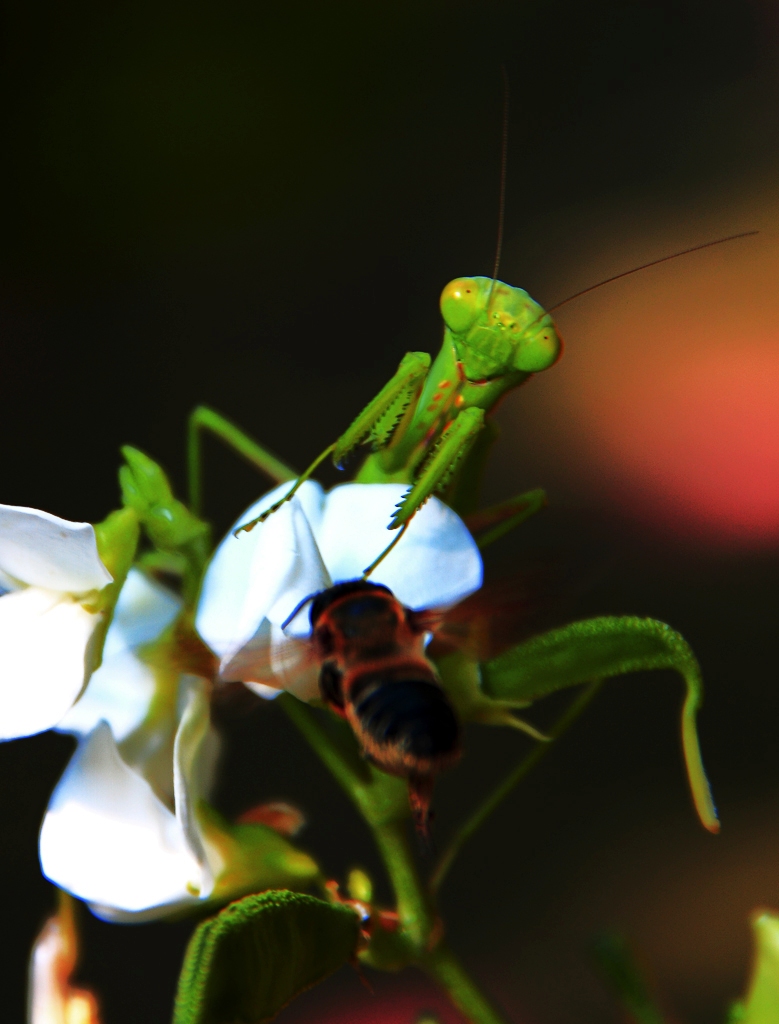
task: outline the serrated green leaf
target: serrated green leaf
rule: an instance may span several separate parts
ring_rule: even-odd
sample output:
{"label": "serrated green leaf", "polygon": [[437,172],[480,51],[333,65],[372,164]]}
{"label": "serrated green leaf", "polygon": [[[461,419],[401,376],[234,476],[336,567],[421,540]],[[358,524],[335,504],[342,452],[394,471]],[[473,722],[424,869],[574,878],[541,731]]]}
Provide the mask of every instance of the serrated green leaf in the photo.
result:
{"label": "serrated green leaf", "polygon": [[695,718],[703,700],[703,686],[698,662],[684,638],[669,626],[656,620],[632,617],[602,617],[578,622],[545,633],[515,647],[481,666],[482,688],[488,696],[503,700],[532,700],[570,686],[642,670],[669,669],[677,671],[687,684],[681,717],[683,748],[692,795],[701,821],[709,831],[718,832],[719,824],[701,757]]}
{"label": "serrated green leaf", "polygon": [[298,994],[322,980],[349,960],[355,953],[359,932],[359,919],[349,907],[331,904],[307,895],[281,890],[249,896],[228,906],[220,914],[200,924],[189,943],[179,981],[172,1024],[260,1024],[271,1019]]}
{"label": "serrated green leaf", "polygon": [[777,1024],[779,1020],[779,916],[763,910],[752,917],[752,925],[755,947],[753,968],[748,992],[744,1000],[731,1007],[728,1024]]}

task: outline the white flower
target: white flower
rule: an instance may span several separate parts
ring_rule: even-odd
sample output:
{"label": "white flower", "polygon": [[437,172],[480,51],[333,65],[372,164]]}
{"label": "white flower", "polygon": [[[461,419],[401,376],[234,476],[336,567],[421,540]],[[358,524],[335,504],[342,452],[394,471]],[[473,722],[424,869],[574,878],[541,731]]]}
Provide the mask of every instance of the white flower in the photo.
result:
{"label": "white flower", "polygon": [[97,593],[113,581],[98,554],[94,530],[90,524],[71,522],[35,509],[0,504],[0,740],[30,735],[47,729],[57,724],[76,700],[88,679],[95,659],[89,643],[104,614],[94,608]]}
{"label": "white flower", "polygon": [[[408,486],[401,484],[344,484],[326,494],[316,482],[306,481],[291,500],[251,532],[234,535],[231,529],[216,551],[205,575],[196,621],[196,629],[227,666],[250,642],[266,634],[272,643],[279,643],[281,627],[302,601],[335,583],[359,577],[398,534],[386,530],[392,514]],[[476,544],[460,518],[442,502],[432,497],[411,521],[403,537],[372,574],[370,580],[388,586],[403,604],[415,610],[449,607],[481,587],[482,563]],[[252,520],[290,490],[288,482],[268,493],[244,513],[235,526]],[[294,671],[285,674],[283,665],[277,666],[287,688],[307,699],[318,693],[310,675],[296,679]],[[306,635],[310,630],[305,606],[283,630],[289,636]],[[264,696],[274,695],[271,687],[248,683]]]}
{"label": "white flower", "polygon": [[[180,599],[136,570],[131,570],[120,594],[106,639],[102,666],[94,674],[84,694],[58,726],[83,738],[52,797],[41,829],[40,854],[44,874],[62,888],[103,909],[99,915],[109,917],[196,902],[199,894],[210,892],[213,880],[202,856],[202,843],[192,828],[191,802],[198,799],[197,787],[209,781],[192,772],[207,734],[212,751],[216,740],[208,725],[207,682],[199,677],[180,674],[175,665],[150,664],[139,656],[143,646],[157,640],[181,609]],[[208,770],[213,768],[214,757],[206,757]]]}
{"label": "white flower", "polygon": [[105,640],[101,666],[93,674],[83,695],[58,724],[58,730],[85,736],[104,719],[110,726],[114,738],[119,744],[136,730],[146,718],[157,687],[157,678],[151,665],[139,656],[139,649],[156,640],[178,615],[183,603],[175,594],[150,580],[138,569],[131,569],[121,590]]}
{"label": "white flower", "polygon": [[180,683],[178,721],[169,773],[173,791],[173,809],[140,770],[132,769],[120,754],[108,724],[102,721],[81,743],[52,796],[40,834],[40,856],[43,873],[57,885],[90,903],[95,914],[108,920],[144,920],[193,905],[213,892],[214,875],[193,810],[206,793],[215,760],[202,748],[215,740],[209,726],[205,681],[195,676],[183,676]]}
{"label": "white flower", "polygon": [[204,804],[214,776],[219,741],[209,722],[209,679],[180,671],[180,650],[173,637],[159,638],[181,609],[179,599],[132,569],[121,592],[106,641],[104,663],[59,728],[81,735],[81,743],[52,796],[40,834],[40,857],[44,874],[63,889],[88,902],[97,915],[107,920],[143,921],[184,910],[210,898],[221,901],[246,891],[308,880],[317,875],[317,866],[270,829],[247,825],[232,829]]}

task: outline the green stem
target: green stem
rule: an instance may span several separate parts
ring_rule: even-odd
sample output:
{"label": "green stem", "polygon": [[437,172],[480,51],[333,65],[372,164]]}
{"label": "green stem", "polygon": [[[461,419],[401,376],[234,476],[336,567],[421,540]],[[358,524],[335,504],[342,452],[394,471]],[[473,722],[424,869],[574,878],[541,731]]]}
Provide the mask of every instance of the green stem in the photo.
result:
{"label": "green stem", "polygon": [[[283,694],[277,699],[280,705],[352,800],[372,831],[395,892],[399,918],[409,941],[416,950],[424,948],[433,926],[433,915],[409,845],[406,829],[408,806],[405,788],[399,781],[372,770],[362,761],[352,762],[347,753],[338,749],[333,740],[322,727],[310,707],[288,694]],[[395,792],[402,787],[403,793]]]}
{"label": "green stem", "polygon": [[349,751],[341,749],[322,727],[310,707],[288,694],[281,694],[278,702],[353,801],[371,830],[393,887],[401,927],[398,934],[409,962],[417,964],[441,985],[453,1003],[475,1024],[505,1024],[448,948],[441,945],[429,950],[435,935],[436,920],[432,903],[423,885],[411,850],[407,832],[408,804],[405,785],[358,760],[354,764]]}
{"label": "green stem", "polygon": [[435,923],[434,913],[427,897],[410,848],[405,820],[371,826],[375,840],[395,892],[397,913],[405,936],[417,954],[428,942]]}
{"label": "green stem", "polygon": [[420,960],[420,966],[446,991],[455,1007],[459,1010],[474,1024],[505,1024],[505,1020],[486,999],[469,976],[459,961],[446,945],[442,943]]}
{"label": "green stem", "polygon": [[296,479],[298,475],[296,472],[257,443],[238,427],[222,416],[206,406],[198,406],[190,415],[188,426],[188,461],[190,508],[196,515],[200,515],[202,499],[202,461],[200,431],[204,429],[209,431],[275,482],[280,483]]}
{"label": "green stem", "polygon": [[[518,784],[522,781],[551,748],[553,743],[547,741],[537,742],[535,746],[518,765],[496,788],[477,810],[458,830],[439,860],[430,878],[429,885],[431,893],[436,893],[454,861],[463,846]],[[548,734],[550,740],[556,740],[572,725],[593,698],[603,683],[599,680],[586,685]]]}

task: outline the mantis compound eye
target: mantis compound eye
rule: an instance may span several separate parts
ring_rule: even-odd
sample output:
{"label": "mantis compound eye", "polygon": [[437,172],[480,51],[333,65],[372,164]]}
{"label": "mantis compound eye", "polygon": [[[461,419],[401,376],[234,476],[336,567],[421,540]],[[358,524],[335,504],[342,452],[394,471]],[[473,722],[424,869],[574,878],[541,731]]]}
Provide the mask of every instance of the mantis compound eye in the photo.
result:
{"label": "mantis compound eye", "polygon": [[443,319],[446,325],[453,333],[458,334],[468,330],[475,322],[483,310],[483,303],[482,291],[477,280],[470,278],[460,278],[452,281],[443,289],[440,301],[440,307]]}
{"label": "mantis compound eye", "polygon": [[563,344],[550,315],[545,314],[542,319],[522,332],[521,339],[514,360],[515,369],[533,373],[541,371],[550,367],[559,359],[562,353]]}

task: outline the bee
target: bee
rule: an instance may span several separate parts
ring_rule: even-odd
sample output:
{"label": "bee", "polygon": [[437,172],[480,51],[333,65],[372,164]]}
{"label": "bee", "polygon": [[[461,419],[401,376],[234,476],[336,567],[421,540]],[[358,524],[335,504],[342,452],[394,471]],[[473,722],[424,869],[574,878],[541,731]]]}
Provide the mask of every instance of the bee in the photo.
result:
{"label": "bee", "polygon": [[408,779],[411,808],[418,831],[427,835],[433,786],[436,774],[454,765],[461,756],[462,730],[455,712],[439,681],[435,667],[425,654],[425,642],[439,617],[428,611],[416,612],[402,605],[386,586],[360,579],[337,584],[313,597],[310,610],[312,641],[320,667],[319,682],[320,694],[334,712],[349,722],[367,758],[383,771]]}
{"label": "bee", "polygon": [[414,824],[421,835],[428,836],[431,799],[436,775],[457,763],[462,753],[462,727],[431,660],[426,655],[426,644],[444,616],[432,610],[415,611],[403,605],[387,586],[360,579],[338,583],[305,599],[289,619],[309,603],[310,636],[288,637],[272,647],[267,636],[259,637],[221,668],[221,680],[282,686],[285,678],[297,680],[296,693],[308,699],[318,696],[333,712],[350,724],[366,758],[383,771],[407,780]]}

